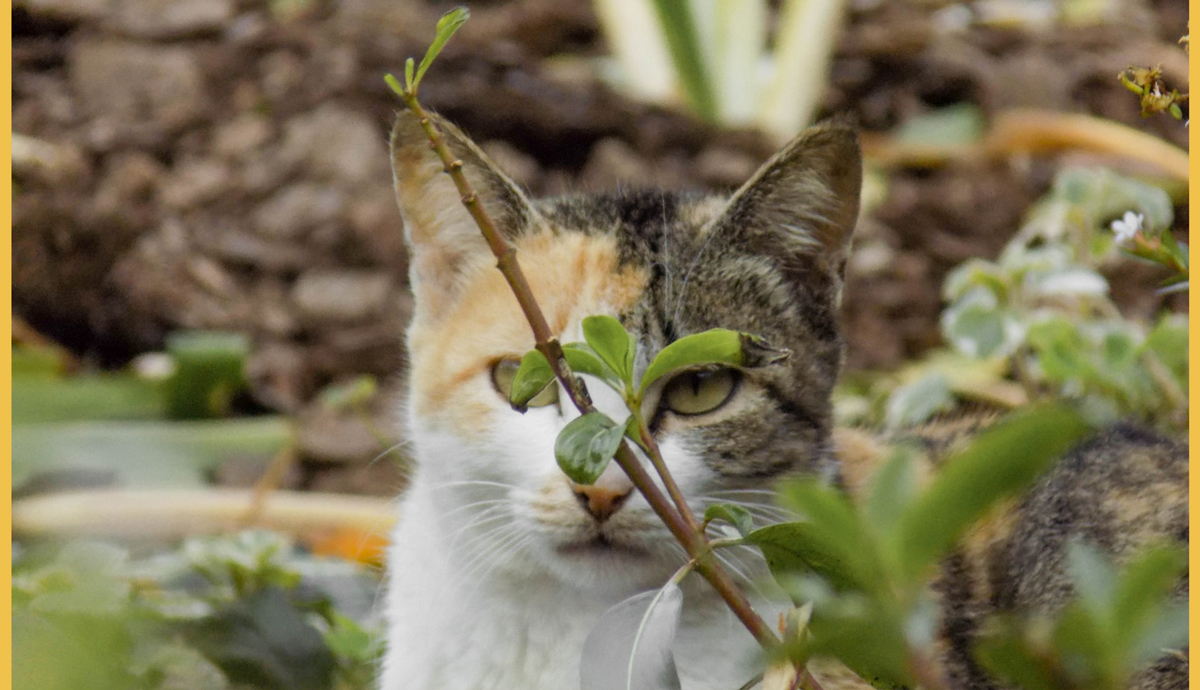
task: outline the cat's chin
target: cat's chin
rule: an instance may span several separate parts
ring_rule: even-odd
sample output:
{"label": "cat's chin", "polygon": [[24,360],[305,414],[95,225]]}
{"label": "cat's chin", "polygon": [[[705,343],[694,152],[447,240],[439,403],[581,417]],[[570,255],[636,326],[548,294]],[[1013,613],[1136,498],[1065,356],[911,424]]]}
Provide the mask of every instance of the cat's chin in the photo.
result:
{"label": "cat's chin", "polygon": [[559,580],[603,595],[627,594],[660,584],[681,564],[665,557],[662,552],[642,544],[598,534],[553,544],[546,555],[551,569]]}
{"label": "cat's chin", "polygon": [[557,545],[554,550],[565,557],[620,559],[626,558],[635,560],[649,558],[649,552],[642,546],[629,544],[614,540],[602,533],[592,537]]}

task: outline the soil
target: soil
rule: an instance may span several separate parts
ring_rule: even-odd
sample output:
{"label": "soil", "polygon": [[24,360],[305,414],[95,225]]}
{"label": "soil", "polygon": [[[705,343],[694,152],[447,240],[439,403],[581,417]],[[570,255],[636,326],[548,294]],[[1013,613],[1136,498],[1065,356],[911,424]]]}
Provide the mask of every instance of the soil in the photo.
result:
{"label": "soil", "polygon": [[[16,0],[13,9],[13,132],[32,138],[36,154],[15,165],[13,310],[17,317],[99,366],[112,367],[161,346],[166,333],[179,328],[229,329],[251,333],[253,395],[266,408],[296,412],[327,384],[362,372],[395,383],[405,362],[402,334],[410,309],[400,219],[392,196],[385,140],[397,101],[381,79],[385,72],[399,73],[407,56],[421,54],[446,3],[411,0],[189,0]],[[753,131],[722,131],[680,113],[631,101],[599,81],[588,62],[605,53],[597,19],[586,0],[473,2],[473,18],[448,46],[422,88],[423,102],[462,126],[533,195],[630,185],[727,189],[741,182],[775,147]],[[947,29],[968,6],[858,0],[837,49],[822,114],[846,114],[868,131],[885,132],[913,117],[956,102],[975,103],[988,117],[1008,107],[1033,106],[1102,115],[1150,132],[1186,148],[1188,131],[1168,116],[1140,118],[1136,99],[1114,79],[1126,66],[1162,64],[1168,85],[1186,87],[1186,54],[1175,44],[1187,31],[1187,4],[1181,0],[1113,3],[1118,14],[1097,25],[1039,30],[1028,25]],[[1028,205],[1045,191],[1062,158],[1018,159],[891,171],[886,201],[860,223],[856,242],[863,258],[849,263],[843,317],[851,369],[890,369],[939,344],[940,283],[948,270],[969,256],[995,256],[1019,224]],[[1124,270],[1113,289],[1126,308],[1147,316],[1163,305],[1150,289],[1153,271]],[[1186,229],[1186,208],[1179,208],[1177,228]]]}

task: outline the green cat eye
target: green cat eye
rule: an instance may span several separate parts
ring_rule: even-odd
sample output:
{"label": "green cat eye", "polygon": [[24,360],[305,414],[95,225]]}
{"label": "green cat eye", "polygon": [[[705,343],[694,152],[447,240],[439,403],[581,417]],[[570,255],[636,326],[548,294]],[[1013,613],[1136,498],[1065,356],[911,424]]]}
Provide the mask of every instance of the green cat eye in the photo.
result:
{"label": "green cat eye", "polygon": [[[498,361],[493,365],[491,375],[493,384],[497,391],[508,401],[511,393],[514,379],[520,364],[520,359],[507,358]],[[531,399],[526,405],[529,408],[539,407],[558,403],[559,399],[557,384],[552,383]]]}
{"label": "green cat eye", "polygon": [[698,415],[715,411],[731,399],[739,381],[740,375],[736,370],[727,368],[686,372],[673,377],[664,388],[663,400],[667,408],[680,415]]}

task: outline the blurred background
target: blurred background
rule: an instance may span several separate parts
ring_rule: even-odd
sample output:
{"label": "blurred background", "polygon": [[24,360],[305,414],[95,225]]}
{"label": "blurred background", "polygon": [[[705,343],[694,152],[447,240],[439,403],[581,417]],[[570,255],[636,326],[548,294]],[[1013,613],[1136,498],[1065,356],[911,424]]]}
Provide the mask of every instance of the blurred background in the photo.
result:
{"label": "blurred background", "polygon": [[[385,138],[399,101],[382,80],[426,49],[438,17],[457,3],[410,0],[17,0],[13,4],[14,596],[18,687],[172,687],[366,687],[377,646],[374,600],[392,501],[402,491],[409,462],[398,420],[405,365],[403,333],[411,309],[402,229],[392,190]],[[1176,432],[1186,427],[1186,261],[1178,262],[1187,227],[1187,4],[1182,0],[691,0],[495,0],[470,3],[472,17],[441,54],[422,84],[421,101],[459,125],[534,196],[639,186],[731,190],[794,133],[823,116],[847,117],[863,130],[868,176],[841,312],[849,371],[837,397],[844,423],[895,428],[968,403],[1012,407],[1044,395],[1080,398],[1100,420],[1132,416]],[[1135,212],[1139,235],[1119,246],[1112,223],[1131,223]],[[293,618],[311,632],[289,638],[276,624]],[[79,668],[55,663],[67,648],[78,650]]]}

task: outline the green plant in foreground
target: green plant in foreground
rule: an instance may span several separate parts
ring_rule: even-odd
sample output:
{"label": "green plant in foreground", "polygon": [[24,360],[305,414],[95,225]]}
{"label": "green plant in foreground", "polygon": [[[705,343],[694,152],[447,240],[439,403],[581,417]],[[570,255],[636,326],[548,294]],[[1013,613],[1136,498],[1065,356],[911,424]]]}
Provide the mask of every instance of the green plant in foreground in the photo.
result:
{"label": "green plant in foreground", "polygon": [[[133,559],[127,550],[99,542],[73,542],[48,555],[33,552],[20,555],[13,563],[13,615],[14,687],[23,690],[71,690],[82,687],[119,690],[165,690],[184,687],[196,690],[225,690],[232,687],[285,688],[292,690],[364,690],[371,686],[380,639],[336,609],[330,594],[365,576],[349,564],[314,560],[296,554],[285,537],[265,532],[246,532],[237,535],[189,540],[174,550],[146,559]],[[370,580],[359,585],[366,591],[375,584]]]}

